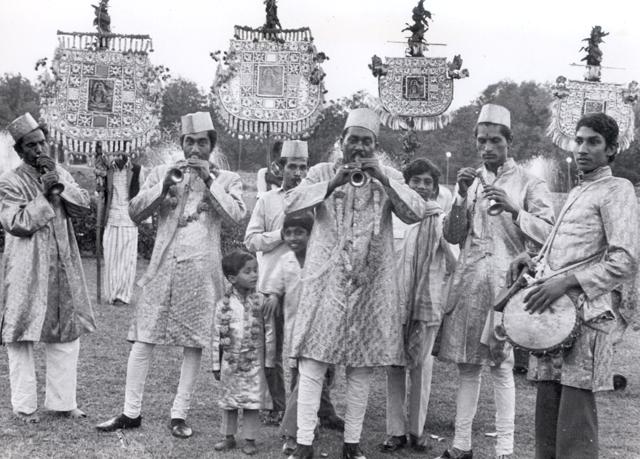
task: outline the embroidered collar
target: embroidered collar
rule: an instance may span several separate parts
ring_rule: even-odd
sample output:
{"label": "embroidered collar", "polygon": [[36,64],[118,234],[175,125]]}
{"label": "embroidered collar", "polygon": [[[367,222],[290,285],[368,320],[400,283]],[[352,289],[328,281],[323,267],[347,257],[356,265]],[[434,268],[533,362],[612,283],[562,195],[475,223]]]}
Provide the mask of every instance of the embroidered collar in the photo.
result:
{"label": "embroidered collar", "polygon": [[502,165],[497,168],[497,175],[487,169],[484,163],[482,167],[482,172],[485,177],[488,178],[498,177],[509,171],[515,169],[516,165],[515,161],[512,157],[507,157],[505,161]]}
{"label": "embroidered collar", "polygon": [[592,182],[601,178],[612,176],[612,172],[610,166],[603,166],[587,173],[583,173],[579,175],[581,182]]}

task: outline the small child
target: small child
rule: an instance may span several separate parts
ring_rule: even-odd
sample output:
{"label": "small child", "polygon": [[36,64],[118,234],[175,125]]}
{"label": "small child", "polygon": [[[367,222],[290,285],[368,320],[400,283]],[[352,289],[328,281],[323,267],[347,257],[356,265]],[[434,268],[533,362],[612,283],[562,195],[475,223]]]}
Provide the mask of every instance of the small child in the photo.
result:
{"label": "small child", "polygon": [[[285,217],[282,230],[282,238],[291,250],[282,255],[278,262],[274,271],[265,281],[264,292],[268,297],[266,310],[279,309],[281,304],[284,312],[284,346],[283,355],[289,357],[291,353],[291,344],[297,308],[299,302],[302,270],[304,265],[308,242],[314,222],[313,215],[305,212],[289,214]],[[290,394],[287,400],[285,413],[282,422],[280,432],[284,438],[283,453],[287,456],[292,455],[296,448],[297,412],[297,386],[298,372],[296,359],[288,358],[291,374]],[[318,413],[322,426],[338,430],[344,429],[344,421],[337,416],[329,395],[329,387],[335,369],[330,365],[323,387],[320,407]]]}
{"label": "small child", "polygon": [[265,320],[263,313],[264,297],[255,291],[258,275],[256,258],[251,254],[243,251],[235,251],[222,258],[223,272],[232,287],[217,304],[214,323],[212,352],[213,356],[213,367],[215,379],[222,382],[222,392],[218,404],[223,410],[222,432],[226,438],[214,445],[215,451],[226,451],[236,447],[235,435],[238,430],[238,410],[243,409],[243,432],[245,439],[245,444],[241,451],[250,456],[257,452],[255,441],[259,425],[259,410],[271,408],[272,404],[266,380],[264,367],[274,367],[275,351],[275,338],[272,322]]}

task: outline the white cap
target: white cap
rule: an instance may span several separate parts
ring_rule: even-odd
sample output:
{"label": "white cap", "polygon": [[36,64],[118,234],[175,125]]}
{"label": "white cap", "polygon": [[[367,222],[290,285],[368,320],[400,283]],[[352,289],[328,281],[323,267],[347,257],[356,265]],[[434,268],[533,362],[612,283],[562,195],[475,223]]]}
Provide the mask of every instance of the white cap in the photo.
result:
{"label": "white cap", "polygon": [[283,142],[281,154],[280,156],[283,158],[301,158],[308,159],[308,145],[306,141],[296,140],[287,140]]}
{"label": "white cap", "polygon": [[485,104],[482,108],[476,124],[485,123],[489,123],[501,125],[505,126],[510,129],[511,127],[511,118],[510,113],[508,109],[500,105],[492,104]]}
{"label": "white cap", "polygon": [[376,112],[368,108],[359,108],[351,111],[348,116],[344,128],[345,130],[351,127],[359,127],[367,129],[373,132],[377,139],[379,134],[380,124],[380,118]]}
{"label": "white cap", "polygon": [[214,130],[214,128],[211,117],[209,112],[197,112],[182,116],[181,119],[182,131],[182,135],[193,134],[206,131]]}
{"label": "white cap", "polygon": [[9,124],[7,128],[13,139],[16,143],[26,135],[34,130],[39,128],[38,124],[31,114],[27,112],[14,120]]}

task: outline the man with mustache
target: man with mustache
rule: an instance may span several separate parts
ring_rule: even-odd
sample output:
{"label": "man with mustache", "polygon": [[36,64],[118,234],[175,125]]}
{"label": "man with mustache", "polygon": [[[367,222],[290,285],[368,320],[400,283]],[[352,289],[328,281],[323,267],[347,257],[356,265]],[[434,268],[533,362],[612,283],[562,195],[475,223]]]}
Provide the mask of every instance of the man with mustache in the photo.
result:
{"label": "man with mustache", "polygon": [[[186,419],[200,366],[203,348],[210,346],[215,303],[223,294],[223,277],[221,261],[221,223],[223,219],[231,223],[240,221],[245,214],[245,205],[242,199],[242,182],[237,173],[220,170],[208,161],[216,143],[217,136],[209,112],[198,112],[182,116],[181,145],[186,159],[174,165],[160,165],[151,171],[140,191],[129,203],[129,215],[137,224],[156,213],[158,217],[158,228],[152,256],[146,273],[137,283],[142,289],[127,340],[133,342],[128,362],[123,413],[96,426],[100,432],[139,427],[142,421],[141,410],[145,382],[155,345],[178,346],[183,347],[183,359],[179,384],[171,412],[170,426],[172,435],[179,438],[189,438],[193,432]],[[177,168],[182,172],[182,180],[176,181]]]}
{"label": "man with mustache", "polygon": [[[459,382],[453,447],[440,455],[442,459],[468,459],[472,457],[471,444],[472,424],[479,398],[482,367],[487,364],[491,370],[495,394],[497,439],[496,458],[509,458],[513,453],[513,445],[515,406],[515,387],[513,375],[513,353],[507,343],[496,338],[493,327],[499,323],[499,317],[492,311],[495,300],[505,284],[505,277],[510,261],[522,251],[537,251],[549,233],[554,219],[551,197],[545,182],[528,173],[508,155],[512,142],[511,116],[506,107],[487,103],[482,107],[475,129],[476,148],[484,164],[479,170],[467,167],[458,171],[456,199],[444,224],[444,238],[452,244],[460,244],[461,252],[449,286],[449,292],[445,307],[439,358],[458,364]],[[497,215],[491,215],[489,209],[494,203],[503,211]]]}
{"label": "man with mustache", "polygon": [[[292,356],[299,359],[299,379],[297,447],[291,458],[302,459],[313,457],[312,443],[325,372],[330,365],[345,365],[347,387],[344,441],[342,455],[343,459],[365,459],[364,453],[359,445],[373,368],[404,364],[401,316],[395,297],[396,290],[392,222],[392,212],[408,224],[423,220],[427,210],[426,202],[404,182],[402,174],[393,168],[381,165],[375,155],[378,148],[379,117],[373,110],[363,108],[350,111],[340,140],[345,164],[321,163],[311,168],[305,180],[285,196],[287,214],[303,210],[315,210],[315,220],[301,277],[301,294],[292,337]],[[358,186],[351,186],[354,171],[369,176]]]}
{"label": "man with mustache", "polygon": [[[247,228],[244,243],[250,251],[261,252],[258,258],[259,266],[259,275],[258,292],[264,292],[269,275],[273,273],[280,258],[290,250],[285,243],[282,231],[284,216],[284,197],[286,192],[296,187],[307,176],[308,160],[308,142],[296,140],[283,141],[279,162],[283,172],[282,187],[265,192],[257,201]],[[266,370],[267,380],[273,403],[273,409],[265,422],[272,424],[279,424],[286,407],[286,400],[283,363],[284,315],[280,312],[275,314],[276,348],[276,368]],[[336,415],[327,393],[321,411],[321,421],[326,427],[341,428],[343,422]],[[274,308],[268,308],[266,312],[270,315],[275,313]]]}
{"label": "man with mustache", "polygon": [[35,341],[43,343],[46,357],[46,388],[44,406],[48,409],[74,418],[86,417],[76,404],[77,365],[79,350],[79,336],[95,330],[95,321],[85,281],[81,259],[70,218],[88,215],[90,202],[88,192],[77,185],[72,176],[49,156],[48,133],[45,127],[38,124],[27,112],[15,120],[7,127],[15,142],[14,148],[23,162],[17,168],[4,174],[0,182],[0,221],[6,233],[5,247],[0,276],[0,343],[6,345],[9,361],[9,372],[12,408],[15,415],[26,423],[38,423],[34,346]]}

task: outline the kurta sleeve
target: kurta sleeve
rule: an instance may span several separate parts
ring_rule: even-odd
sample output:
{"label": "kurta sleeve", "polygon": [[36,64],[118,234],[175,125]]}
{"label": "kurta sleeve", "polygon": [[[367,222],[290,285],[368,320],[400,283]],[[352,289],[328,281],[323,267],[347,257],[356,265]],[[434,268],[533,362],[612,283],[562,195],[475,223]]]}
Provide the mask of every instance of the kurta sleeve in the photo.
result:
{"label": "kurta sleeve", "polygon": [[280,246],[283,242],[281,234],[281,227],[271,231],[267,231],[266,214],[266,204],[265,200],[262,196],[256,203],[246,230],[244,243],[248,250],[255,252],[259,251],[268,252]]}
{"label": "kurta sleeve", "polygon": [[419,222],[424,218],[427,209],[426,202],[422,199],[418,193],[413,190],[407,185],[401,182],[398,177],[393,177],[389,173],[389,187],[385,187],[392,205],[392,209],[396,216],[405,223],[410,224]]}
{"label": "kurta sleeve", "polygon": [[267,295],[274,294],[278,296],[281,300],[285,294],[285,278],[284,265],[285,261],[282,256],[278,261],[272,273],[266,273],[265,281],[262,293]]}
{"label": "kurta sleeve", "polygon": [[138,224],[150,217],[157,211],[165,198],[162,193],[165,166],[158,166],[151,171],[139,193],[129,201],[129,213],[131,220]]}
{"label": "kurta sleeve", "polygon": [[629,181],[616,180],[602,197],[599,209],[606,241],[606,250],[603,260],[576,273],[575,276],[586,295],[591,300],[611,291],[617,286],[630,279],[637,269],[638,245],[638,204],[633,187]]}
{"label": "kurta sleeve", "polygon": [[87,214],[90,210],[90,200],[88,191],[80,187],[69,172],[58,166],[56,169],[59,175],[60,182],[64,185],[64,189],[60,196],[65,204],[65,208],[68,214],[73,217],[80,217]]}
{"label": "kurta sleeve", "polygon": [[222,358],[220,343],[220,323],[222,304],[222,300],[217,303],[214,316],[212,335],[211,342],[212,364],[213,371],[221,371],[221,356]]}
{"label": "kurta sleeve", "polygon": [[525,236],[540,245],[544,243],[551,231],[555,218],[551,195],[549,190],[544,181],[535,181],[532,185],[527,188],[525,198],[524,209],[521,209],[515,222]]}
{"label": "kurta sleeve", "polygon": [[229,173],[230,179],[229,183],[221,183],[219,177],[213,180],[209,190],[213,198],[213,206],[223,219],[226,219],[232,223],[239,223],[246,214],[246,206],[242,198],[243,186],[240,176],[234,173]]}
{"label": "kurta sleeve", "polygon": [[21,237],[28,237],[47,225],[56,215],[54,209],[42,193],[38,193],[36,198],[28,201],[18,189],[18,188],[3,180],[0,184],[0,221],[5,231],[14,236]]}
{"label": "kurta sleeve", "polygon": [[318,168],[315,166],[310,169],[306,178],[296,187],[286,192],[285,197],[285,213],[287,214],[306,209],[311,209],[324,201],[327,196],[328,186],[331,179],[325,179]]}
{"label": "kurta sleeve", "polygon": [[264,322],[265,350],[265,368],[275,368],[276,354],[276,347],[275,324],[275,318],[273,314],[270,319],[265,319]]}

